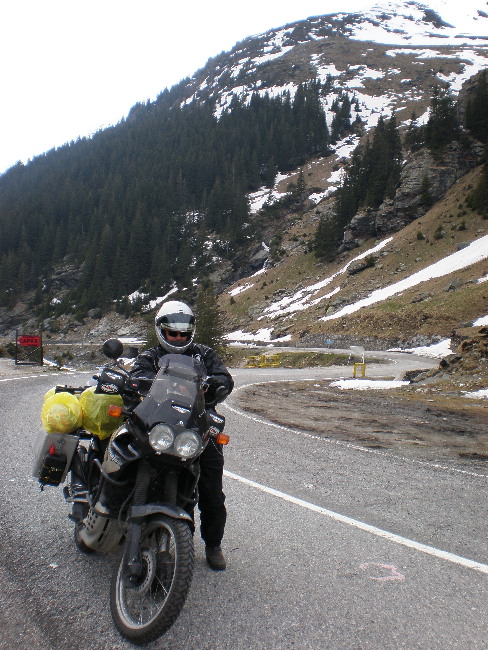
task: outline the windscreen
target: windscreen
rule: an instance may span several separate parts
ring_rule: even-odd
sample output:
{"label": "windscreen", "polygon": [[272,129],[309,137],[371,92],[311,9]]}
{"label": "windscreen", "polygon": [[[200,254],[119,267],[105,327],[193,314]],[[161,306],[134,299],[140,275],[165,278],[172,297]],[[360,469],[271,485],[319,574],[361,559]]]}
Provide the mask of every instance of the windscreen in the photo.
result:
{"label": "windscreen", "polygon": [[185,426],[191,426],[192,415],[197,415],[202,411],[203,399],[201,389],[201,369],[192,358],[181,355],[168,354],[161,358],[160,363],[161,367],[153,382],[147,397],[134,410],[134,414],[149,428],[160,421],[172,425],[181,423]]}
{"label": "windscreen", "polygon": [[192,406],[195,401],[197,393],[197,384],[194,380],[164,371],[162,368],[158,373],[152,385],[148,396],[158,404],[162,404],[169,399],[175,400],[184,405],[188,405]]}

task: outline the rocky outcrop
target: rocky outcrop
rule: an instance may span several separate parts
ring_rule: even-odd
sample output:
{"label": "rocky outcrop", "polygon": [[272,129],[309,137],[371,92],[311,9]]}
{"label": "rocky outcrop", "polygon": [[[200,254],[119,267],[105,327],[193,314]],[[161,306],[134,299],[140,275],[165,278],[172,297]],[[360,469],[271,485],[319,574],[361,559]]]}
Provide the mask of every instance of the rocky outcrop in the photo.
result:
{"label": "rocky outcrop", "polygon": [[481,76],[487,72],[483,70],[466,80],[463,84],[457,98],[457,110],[460,123],[465,124],[466,112],[468,104],[475,96]]}
{"label": "rocky outcrop", "polygon": [[452,142],[445,150],[442,156],[435,156],[426,148],[411,154],[402,170],[400,184],[393,199],[385,200],[378,209],[368,208],[359,212],[354,216],[344,234],[342,250],[349,250],[361,245],[367,238],[378,237],[398,231],[424,214],[434,202],[439,201],[454,184],[460,178],[480,162],[484,152],[484,146],[476,141],[472,141],[468,148],[457,142]]}
{"label": "rocky outcrop", "polygon": [[80,279],[82,271],[81,265],[76,263],[65,263],[55,268],[51,276],[46,282],[46,287],[53,293],[65,295],[63,294],[67,291],[76,287]]}
{"label": "rocky outcrop", "polygon": [[482,327],[477,329],[476,333],[468,338],[463,338],[457,348],[455,353],[442,358],[437,369],[431,370],[416,377],[413,381],[418,382],[431,380],[433,378],[439,379],[454,378],[460,383],[467,386],[471,383],[479,381],[485,386],[488,363],[488,327]]}

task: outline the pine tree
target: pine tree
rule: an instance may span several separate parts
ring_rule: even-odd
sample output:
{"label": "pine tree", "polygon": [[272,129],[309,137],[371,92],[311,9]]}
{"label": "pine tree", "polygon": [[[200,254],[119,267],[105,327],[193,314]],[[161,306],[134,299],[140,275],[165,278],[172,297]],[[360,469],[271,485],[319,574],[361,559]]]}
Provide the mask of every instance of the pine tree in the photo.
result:
{"label": "pine tree", "polygon": [[347,94],[339,96],[334,100],[331,106],[331,110],[335,113],[331,124],[331,131],[330,140],[334,143],[341,139],[346,133],[350,132],[351,128],[351,103]]}
{"label": "pine tree", "polygon": [[421,129],[419,128],[418,121],[415,111],[411,114],[411,118],[406,130],[404,138],[404,146],[407,151],[415,151],[422,145],[421,138]]}
{"label": "pine tree", "polygon": [[447,92],[436,87],[431,102],[429,119],[425,127],[425,143],[432,151],[436,152],[440,151],[448,144],[459,139],[461,132],[454,102]]}
{"label": "pine tree", "polygon": [[306,181],[304,175],[303,170],[300,170],[300,172],[297,181],[295,190],[297,199],[299,200],[303,200],[306,190]]}
{"label": "pine tree", "polygon": [[488,166],[486,162],[483,167],[483,172],[476,187],[468,197],[466,203],[470,208],[479,212],[484,218],[488,218]]}
{"label": "pine tree", "polygon": [[488,142],[488,86],[486,70],[483,70],[479,76],[474,95],[467,103],[465,120],[467,129],[471,131],[472,135],[485,143]]}
{"label": "pine tree", "polygon": [[151,263],[150,280],[150,290],[154,297],[157,297],[168,291],[174,278],[174,274],[168,252],[168,247],[163,239],[159,239],[160,244],[153,249],[153,255]]}
{"label": "pine tree", "polygon": [[152,249],[155,243],[150,241],[150,233],[143,210],[143,206],[139,204],[130,229],[130,237],[127,246],[127,262],[131,270],[133,285],[132,289],[136,289],[142,282],[148,278],[151,264],[151,255]]}
{"label": "pine tree", "polygon": [[313,244],[313,249],[317,258],[326,262],[331,262],[336,256],[342,234],[342,230],[339,223],[337,216],[329,215],[321,217],[315,236]]}
{"label": "pine tree", "polygon": [[434,203],[434,199],[431,193],[431,183],[427,174],[425,174],[422,181],[420,192],[420,200],[419,205],[425,209],[429,209]]}
{"label": "pine tree", "polygon": [[198,342],[213,348],[224,360],[227,355],[227,345],[224,338],[224,330],[222,320],[222,316],[219,310],[217,298],[213,287],[209,280],[204,280],[200,285],[198,291],[196,305],[196,318],[197,326],[196,339]]}
{"label": "pine tree", "polygon": [[386,198],[394,196],[400,177],[402,161],[401,143],[394,115],[387,124],[381,116],[375,130],[372,141],[368,139],[365,144],[357,147],[352,156],[341,186],[336,193],[336,224],[330,223],[325,223],[319,228],[316,238],[314,248],[319,257],[324,250],[326,255],[330,255],[331,241],[340,241],[340,235],[334,231],[336,227],[342,231],[361,207],[370,207],[377,208]]}

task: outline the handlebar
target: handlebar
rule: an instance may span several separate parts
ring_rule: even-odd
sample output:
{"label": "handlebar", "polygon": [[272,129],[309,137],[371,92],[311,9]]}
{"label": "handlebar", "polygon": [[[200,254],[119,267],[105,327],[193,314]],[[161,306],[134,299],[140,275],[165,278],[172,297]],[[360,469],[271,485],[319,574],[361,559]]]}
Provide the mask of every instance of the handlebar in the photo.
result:
{"label": "handlebar", "polygon": [[90,388],[90,386],[75,387],[71,386],[64,385],[64,386],[60,385],[56,385],[55,388],[55,393],[66,392],[70,393],[71,394],[79,394],[83,393],[86,389]]}

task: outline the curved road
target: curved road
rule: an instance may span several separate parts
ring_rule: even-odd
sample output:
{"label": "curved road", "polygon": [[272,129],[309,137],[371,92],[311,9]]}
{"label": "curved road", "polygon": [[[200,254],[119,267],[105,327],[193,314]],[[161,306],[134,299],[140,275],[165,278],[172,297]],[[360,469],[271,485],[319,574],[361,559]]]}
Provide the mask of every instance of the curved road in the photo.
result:
{"label": "curved road", "polygon": [[[487,532],[488,474],[408,460],[395,455],[308,435],[260,420],[235,408],[234,393],[222,407],[232,439],[226,453],[225,487],[230,514],[224,543],[229,565],[225,573],[214,573],[205,565],[202,541],[196,540],[197,563],[193,585],[184,611],[172,629],[151,647],[192,650],[377,649],[410,649],[483,648],[488,637],[488,549]],[[43,394],[55,383],[84,384],[89,373],[49,375],[32,375],[0,379],[2,431],[0,525],[0,647],[9,649],[104,650],[135,647],[121,639],[112,624],[108,602],[109,583],[114,559],[106,556],[85,557],[76,551],[61,488],[47,488],[42,494],[30,474]],[[247,384],[284,378],[335,378],[350,374],[350,368],[319,368],[306,370],[266,369],[235,370],[236,390]],[[368,365],[369,376],[395,376],[420,364],[412,355],[394,355],[396,366]],[[422,358],[420,368],[430,364]]]}

